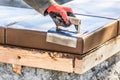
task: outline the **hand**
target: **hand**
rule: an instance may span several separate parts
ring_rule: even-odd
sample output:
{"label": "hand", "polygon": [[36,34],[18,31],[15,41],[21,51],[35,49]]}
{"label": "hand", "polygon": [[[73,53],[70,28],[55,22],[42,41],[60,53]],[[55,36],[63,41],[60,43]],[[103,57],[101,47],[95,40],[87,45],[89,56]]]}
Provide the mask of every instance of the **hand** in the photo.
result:
{"label": "hand", "polygon": [[[53,18],[61,17],[62,20],[59,19],[62,22],[63,25],[62,26],[64,25],[64,26],[69,26],[70,25],[70,23],[68,18],[68,16],[74,16],[75,17],[74,14],[71,8],[65,7],[57,4],[54,4],[52,5],[47,9],[48,14],[50,14],[50,15]],[[62,21],[63,20],[63,21]]]}

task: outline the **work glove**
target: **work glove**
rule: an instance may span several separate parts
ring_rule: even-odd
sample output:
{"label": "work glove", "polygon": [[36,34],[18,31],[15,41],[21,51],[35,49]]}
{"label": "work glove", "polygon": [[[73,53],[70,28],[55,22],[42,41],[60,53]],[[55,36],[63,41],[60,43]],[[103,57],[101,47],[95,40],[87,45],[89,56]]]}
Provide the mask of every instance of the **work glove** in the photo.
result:
{"label": "work glove", "polygon": [[71,8],[65,7],[57,4],[53,4],[47,9],[47,13],[51,16],[53,20],[56,24],[57,26],[61,26],[66,27],[70,26],[71,24],[69,20],[68,16],[72,16],[75,17],[75,16]]}

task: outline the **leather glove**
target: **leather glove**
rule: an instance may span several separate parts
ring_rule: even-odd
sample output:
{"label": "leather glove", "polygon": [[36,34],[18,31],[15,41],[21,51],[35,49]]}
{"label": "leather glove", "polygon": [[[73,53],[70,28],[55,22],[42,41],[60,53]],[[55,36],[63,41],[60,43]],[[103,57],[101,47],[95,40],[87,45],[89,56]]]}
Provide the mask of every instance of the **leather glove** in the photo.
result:
{"label": "leather glove", "polygon": [[51,16],[53,20],[56,24],[58,26],[59,25],[60,26],[67,27],[71,25],[70,20],[69,22],[68,16],[72,16],[75,17],[73,12],[71,8],[65,7],[57,4],[53,4],[47,9],[47,13]]}

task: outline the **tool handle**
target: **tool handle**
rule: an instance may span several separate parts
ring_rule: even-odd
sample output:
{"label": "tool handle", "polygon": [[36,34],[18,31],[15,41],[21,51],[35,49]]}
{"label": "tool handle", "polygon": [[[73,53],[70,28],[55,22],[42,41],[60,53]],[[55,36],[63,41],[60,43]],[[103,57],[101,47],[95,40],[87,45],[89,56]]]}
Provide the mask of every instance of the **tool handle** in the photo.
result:
{"label": "tool handle", "polygon": [[79,34],[80,32],[80,28],[81,20],[80,20],[75,17],[72,17],[70,16],[68,17],[72,25],[73,24],[74,24],[76,29]]}
{"label": "tool handle", "polygon": [[75,25],[80,25],[81,23],[81,21],[75,17],[69,17],[71,16],[68,17],[71,23]]}

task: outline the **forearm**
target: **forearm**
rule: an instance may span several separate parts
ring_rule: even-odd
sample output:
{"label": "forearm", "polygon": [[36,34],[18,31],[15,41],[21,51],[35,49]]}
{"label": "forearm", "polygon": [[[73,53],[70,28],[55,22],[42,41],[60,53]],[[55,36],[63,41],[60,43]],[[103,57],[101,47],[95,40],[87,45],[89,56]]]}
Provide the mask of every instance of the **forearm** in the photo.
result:
{"label": "forearm", "polygon": [[53,4],[56,3],[54,0],[24,0],[27,4],[39,12],[43,15],[45,15],[45,12],[48,7]]}

